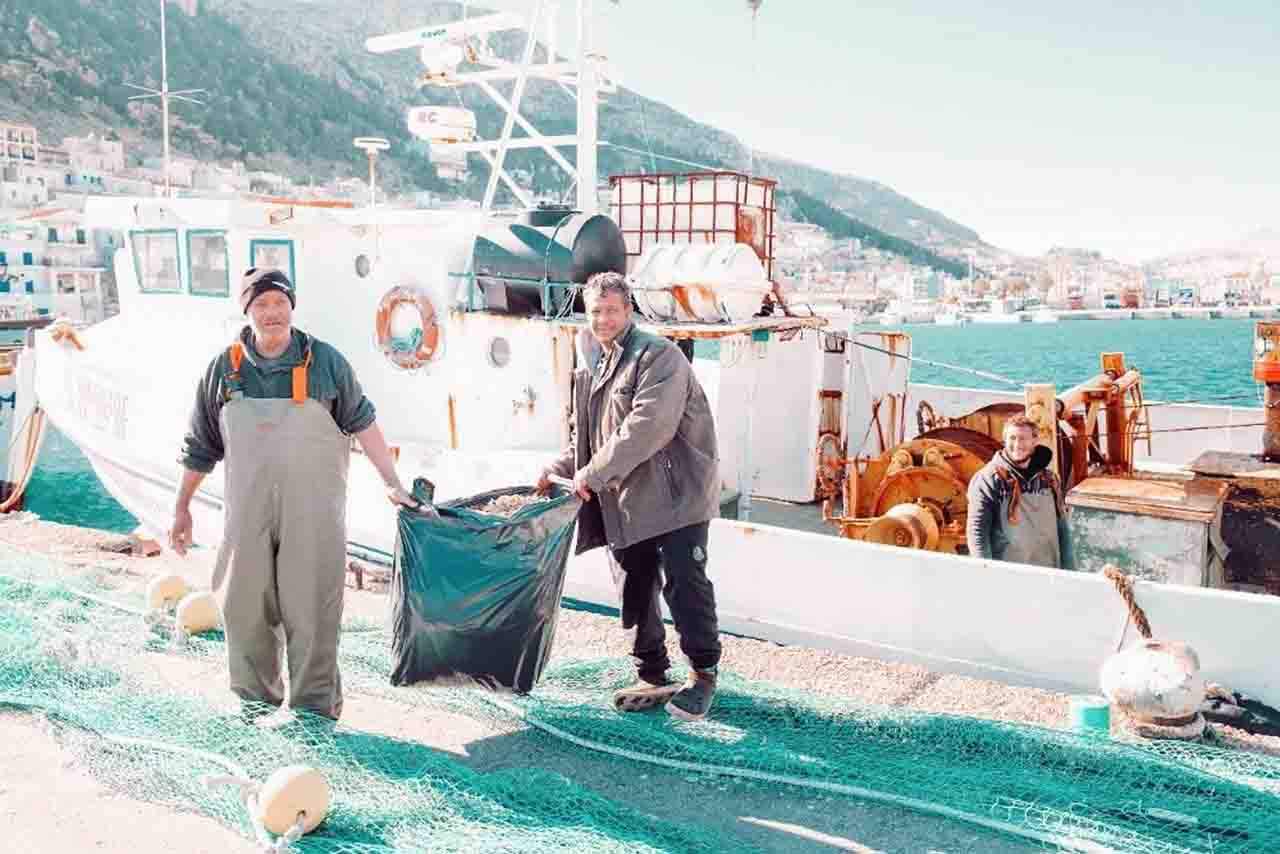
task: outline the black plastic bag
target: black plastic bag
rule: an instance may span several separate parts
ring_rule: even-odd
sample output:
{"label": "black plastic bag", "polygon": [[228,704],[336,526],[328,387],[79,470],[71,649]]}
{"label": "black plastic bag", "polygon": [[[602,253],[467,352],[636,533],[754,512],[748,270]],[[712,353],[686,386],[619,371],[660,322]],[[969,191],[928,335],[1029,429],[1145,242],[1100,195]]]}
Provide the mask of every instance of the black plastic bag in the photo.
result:
{"label": "black plastic bag", "polygon": [[[570,491],[554,486],[549,500],[528,505],[508,517],[478,511],[497,496],[532,494],[532,487],[514,487],[437,505],[438,517],[402,508],[399,514],[394,573],[391,588],[393,685],[407,685],[423,682],[462,683],[526,693],[536,685],[552,650],[566,568],[580,502]],[[428,499],[429,484],[419,480],[414,491],[418,498]]]}

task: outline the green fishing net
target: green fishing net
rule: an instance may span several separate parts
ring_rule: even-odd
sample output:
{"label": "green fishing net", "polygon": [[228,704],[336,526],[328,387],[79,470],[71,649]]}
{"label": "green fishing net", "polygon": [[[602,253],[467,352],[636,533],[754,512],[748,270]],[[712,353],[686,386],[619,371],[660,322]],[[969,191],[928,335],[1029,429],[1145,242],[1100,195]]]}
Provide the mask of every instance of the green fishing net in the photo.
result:
{"label": "green fishing net", "polygon": [[[629,660],[552,660],[536,690],[525,696],[493,695],[467,688],[392,688],[387,633],[378,623],[351,619],[344,627],[341,658],[348,705],[339,726],[303,715],[269,726],[247,720],[227,694],[221,636],[175,637],[164,620],[145,621],[139,592],[102,573],[74,571],[48,558],[0,551],[0,704],[47,717],[65,748],[105,786],[129,797],[207,816],[248,837],[259,834],[236,787],[209,783],[210,774],[262,781],[278,768],[299,763],[322,770],[333,791],[333,807],[322,827],[291,844],[299,852],[466,851],[666,851],[823,850],[823,845],[762,833],[725,831],[755,804],[767,803],[815,814],[812,824],[856,834],[867,804],[887,809],[900,829],[889,850],[1193,852],[1268,852],[1280,847],[1280,761],[1264,755],[1185,743],[1131,743],[1021,725],[876,707],[849,699],[816,696],[723,674],[712,717],[693,725],[660,714],[619,714],[607,703],[608,694],[633,678]],[[663,809],[664,800],[696,792],[706,800],[693,809]],[[425,743],[398,721],[428,725],[434,736]],[[967,840],[948,848],[936,839]]]}

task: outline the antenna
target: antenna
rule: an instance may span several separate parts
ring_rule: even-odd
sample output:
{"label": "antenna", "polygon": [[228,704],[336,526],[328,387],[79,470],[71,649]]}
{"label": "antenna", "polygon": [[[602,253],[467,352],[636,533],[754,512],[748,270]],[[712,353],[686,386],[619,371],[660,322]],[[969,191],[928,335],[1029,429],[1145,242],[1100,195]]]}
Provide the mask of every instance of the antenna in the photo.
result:
{"label": "antenna", "polygon": [[166,198],[172,195],[170,167],[169,100],[174,99],[189,102],[203,106],[205,102],[189,96],[200,93],[206,93],[204,89],[190,89],[171,91],[168,87],[167,71],[166,0],[160,0],[160,22],[162,70],[160,91],[130,83],[124,85],[141,91],[146,94],[131,96],[128,100],[132,101],[149,99],[155,97],[160,98],[162,108],[164,192]]}
{"label": "antenna", "polygon": [[370,200],[369,205],[372,209],[376,204],[376,178],[375,165],[379,152],[390,149],[390,142],[384,138],[374,137],[360,137],[353,140],[353,145],[357,148],[365,151],[369,162],[369,180]]}

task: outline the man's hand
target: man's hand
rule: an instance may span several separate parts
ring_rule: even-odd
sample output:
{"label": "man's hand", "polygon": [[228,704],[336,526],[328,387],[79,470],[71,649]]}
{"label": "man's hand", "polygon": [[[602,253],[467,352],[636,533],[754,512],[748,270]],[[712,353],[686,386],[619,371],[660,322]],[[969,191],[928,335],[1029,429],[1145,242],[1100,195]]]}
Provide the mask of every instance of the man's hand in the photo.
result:
{"label": "man's hand", "polygon": [[544,469],[540,474],[534,486],[535,492],[540,495],[546,495],[551,489],[552,485],[550,469]]}
{"label": "man's hand", "polygon": [[589,501],[593,498],[593,493],[586,483],[586,476],[584,470],[579,470],[575,475],[573,482],[573,491],[584,501]]}
{"label": "man's hand", "polygon": [[423,515],[435,517],[439,515],[431,504],[420,501],[400,485],[398,484],[387,487],[386,494],[388,499],[394,506],[403,507],[419,512]]}
{"label": "man's hand", "polygon": [[193,527],[192,518],[188,507],[180,506],[175,508],[173,523],[169,535],[169,545],[179,556],[185,556],[192,541],[192,531]]}

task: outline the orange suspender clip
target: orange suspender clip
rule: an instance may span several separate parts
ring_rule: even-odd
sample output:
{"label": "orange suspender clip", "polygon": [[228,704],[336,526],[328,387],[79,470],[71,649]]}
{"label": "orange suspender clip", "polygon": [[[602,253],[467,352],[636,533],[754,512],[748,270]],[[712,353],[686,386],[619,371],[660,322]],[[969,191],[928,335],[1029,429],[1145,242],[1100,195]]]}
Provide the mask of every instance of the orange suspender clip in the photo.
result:
{"label": "orange suspender clip", "polygon": [[306,401],[308,388],[308,370],[312,357],[312,353],[309,348],[303,362],[292,369],[292,399],[295,404],[300,405]]}

